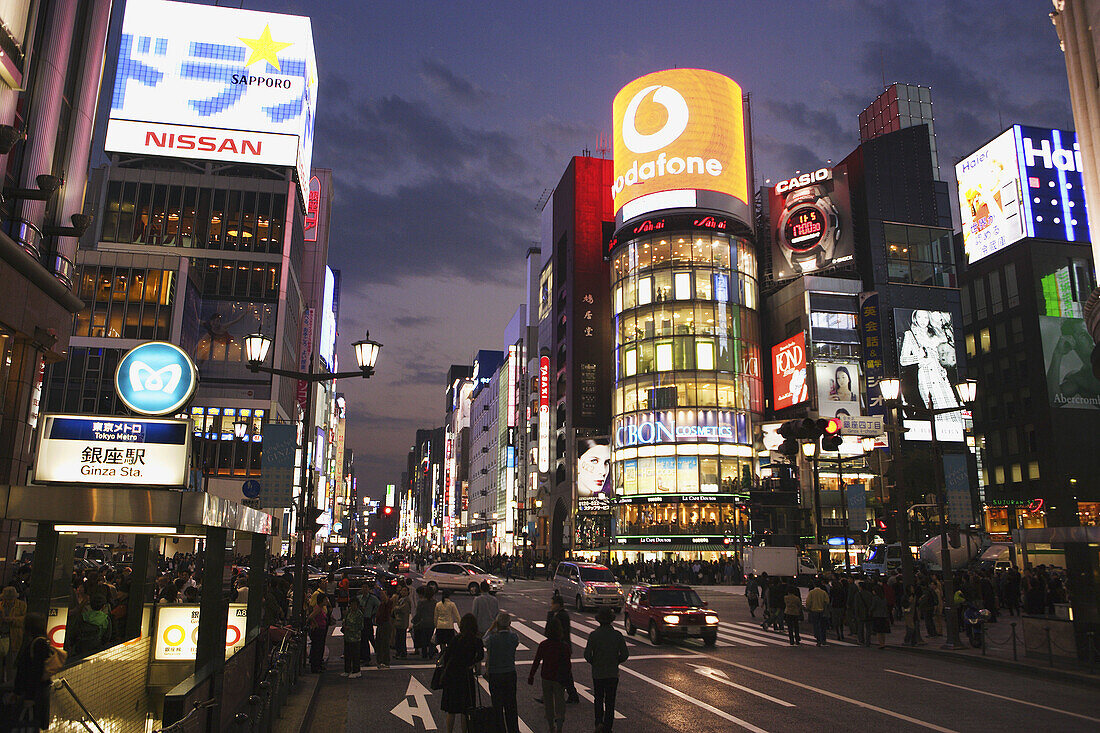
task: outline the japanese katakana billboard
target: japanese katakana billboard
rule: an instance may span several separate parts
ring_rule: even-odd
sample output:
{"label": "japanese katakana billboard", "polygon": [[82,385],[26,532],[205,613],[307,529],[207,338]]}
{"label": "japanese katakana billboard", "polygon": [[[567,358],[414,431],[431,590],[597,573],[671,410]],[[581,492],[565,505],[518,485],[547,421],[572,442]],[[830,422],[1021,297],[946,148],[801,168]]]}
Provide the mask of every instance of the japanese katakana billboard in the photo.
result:
{"label": "japanese katakana billboard", "polygon": [[310,19],[304,17],[163,0],[129,0],[124,19],[105,147],[106,151],[296,167],[303,206],[308,186],[316,109],[317,73]]}
{"label": "japanese katakana billboard", "polygon": [[46,415],[40,436],[35,465],[35,481],[42,483],[72,483],[135,486],[155,486],[181,488],[186,484],[191,434],[189,422],[184,420],[148,419],[71,415]]}

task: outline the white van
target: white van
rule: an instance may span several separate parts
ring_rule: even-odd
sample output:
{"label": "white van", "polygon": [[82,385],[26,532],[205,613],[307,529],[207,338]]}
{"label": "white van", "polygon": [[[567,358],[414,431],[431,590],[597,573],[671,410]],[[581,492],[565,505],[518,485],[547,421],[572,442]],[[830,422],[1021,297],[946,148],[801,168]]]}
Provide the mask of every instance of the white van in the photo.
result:
{"label": "white van", "polygon": [[582,562],[565,561],[558,564],[554,579],[554,586],[566,602],[573,601],[577,610],[582,611],[590,607],[605,606],[613,607],[617,613],[621,611],[625,601],[625,595],[622,587],[608,568],[602,565]]}

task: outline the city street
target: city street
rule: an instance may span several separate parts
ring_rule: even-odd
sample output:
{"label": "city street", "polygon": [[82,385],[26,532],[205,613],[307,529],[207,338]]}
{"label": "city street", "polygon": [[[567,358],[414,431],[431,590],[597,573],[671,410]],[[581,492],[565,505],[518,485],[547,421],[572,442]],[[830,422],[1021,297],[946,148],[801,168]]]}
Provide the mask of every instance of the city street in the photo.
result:
{"label": "city street", "polygon": [[[789,647],[786,636],[764,631],[750,618],[740,587],[699,587],[700,594],[722,619],[717,646],[708,650],[696,639],[654,646],[643,636],[627,637],[631,659],[622,666],[618,691],[618,729],[636,731],[688,731],[707,733],[741,729],[755,731],[888,729],[901,731],[1030,730],[1086,731],[1100,726],[1093,689],[1027,676],[944,661],[895,649],[866,649],[833,641],[825,648],[817,648],[807,631],[800,647]],[[445,717],[439,710],[439,693],[428,690],[434,664],[420,659],[394,660],[390,669],[365,668],[361,680],[340,678],[342,641],[338,625],[329,640],[329,659],[314,706],[311,731],[353,730],[368,723],[380,730],[445,730]],[[525,679],[539,641],[552,591],[549,582],[518,580],[498,596],[502,609],[514,614],[513,628],[518,632],[519,710],[522,731],[546,730],[542,706],[535,702],[537,687],[527,687]],[[584,642],[596,625],[593,612],[570,612],[573,625],[573,671],[582,702],[567,707],[565,731],[585,731],[593,729],[590,669],[583,659]],[[472,597],[459,593],[451,596],[463,614],[471,608]]]}

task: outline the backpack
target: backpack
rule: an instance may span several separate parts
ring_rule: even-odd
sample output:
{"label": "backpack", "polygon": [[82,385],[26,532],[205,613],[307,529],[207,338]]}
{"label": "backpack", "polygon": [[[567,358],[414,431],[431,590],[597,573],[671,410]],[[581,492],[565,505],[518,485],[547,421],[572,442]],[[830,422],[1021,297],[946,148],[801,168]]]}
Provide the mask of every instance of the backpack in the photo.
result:
{"label": "backpack", "polygon": [[88,624],[96,629],[98,633],[98,640],[102,641],[107,638],[110,621],[109,615],[105,611],[94,609],[89,606],[82,612],[82,619]]}

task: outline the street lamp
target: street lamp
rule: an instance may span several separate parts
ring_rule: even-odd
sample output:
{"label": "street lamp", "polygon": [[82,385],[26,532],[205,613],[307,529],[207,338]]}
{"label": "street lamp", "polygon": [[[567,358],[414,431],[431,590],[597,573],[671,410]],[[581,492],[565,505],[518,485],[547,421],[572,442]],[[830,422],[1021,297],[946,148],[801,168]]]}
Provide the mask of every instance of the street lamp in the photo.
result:
{"label": "street lamp", "polygon": [[804,456],[812,462],[813,484],[813,502],[814,542],[819,552],[819,568],[824,569],[827,552],[822,537],[822,519],[818,454],[818,440],[816,439],[801,443],[801,450]]}
{"label": "street lamp", "polygon": [[304,372],[270,367],[263,364],[272,346],[272,338],[260,333],[249,334],[244,339],[248,370],[254,373],[262,372],[307,382],[310,386],[306,391],[298,515],[298,532],[294,596],[294,614],[299,615],[304,607],[305,585],[305,550],[306,524],[310,519],[310,510],[312,506],[312,491],[310,486],[309,449],[313,443],[313,385],[351,377],[369,378],[374,375],[374,368],[382,345],[369,339],[369,331],[362,340],[353,343],[354,353],[359,370],[343,372],[314,371],[314,356],[310,356],[309,370]]}
{"label": "street lamp", "polygon": [[[968,379],[953,385],[961,404],[938,408],[926,406],[933,404],[932,395],[928,395],[924,405],[900,404],[900,381],[896,378],[880,380],[880,388],[884,399],[891,408],[899,407],[904,412],[920,419],[928,420],[930,424],[933,460],[933,471],[936,476],[938,509],[940,516],[941,566],[943,574],[943,600],[946,637],[943,649],[954,649],[962,646],[959,636],[957,613],[954,604],[954,584],[952,562],[948,540],[948,530],[946,510],[946,485],[942,475],[942,460],[937,433],[936,421],[939,416],[965,410],[965,406],[976,398],[977,380]],[[899,529],[907,523],[908,515],[907,510],[899,519]],[[903,561],[907,553],[903,547]]]}

